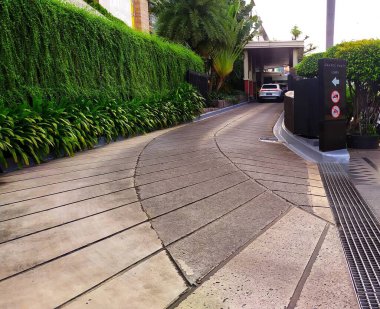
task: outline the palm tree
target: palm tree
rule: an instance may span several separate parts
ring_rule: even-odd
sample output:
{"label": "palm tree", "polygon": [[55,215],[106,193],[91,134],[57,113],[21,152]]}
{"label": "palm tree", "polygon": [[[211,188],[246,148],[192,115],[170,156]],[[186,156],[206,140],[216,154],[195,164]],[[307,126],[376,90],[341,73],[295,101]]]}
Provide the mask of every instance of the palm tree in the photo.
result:
{"label": "palm tree", "polygon": [[297,40],[297,39],[302,33],[302,31],[298,28],[299,27],[295,25],[291,30],[291,33],[293,36],[292,40]]}
{"label": "palm tree", "polygon": [[[223,85],[226,78],[233,70],[234,63],[242,53],[244,47],[248,41],[252,39],[261,25],[260,20],[258,16],[250,16],[250,11],[254,5],[253,1],[247,6],[245,6],[245,2],[240,0],[230,0],[227,17],[228,23],[225,29],[226,42],[225,46],[221,46],[214,51],[212,55],[213,61],[213,67],[219,78],[216,91],[217,90],[218,92]],[[249,10],[245,9],[249,6]]]}
{"label": "palm tree", "polygon": [[173,41],[187,45],[206,59],[215,45],[224,44],[226,40],[224,32],[226,20],[225,20],[227,5],[225,1],[215,0],[160,0],[159,9],[156,9],[157,15],[157,33]]}

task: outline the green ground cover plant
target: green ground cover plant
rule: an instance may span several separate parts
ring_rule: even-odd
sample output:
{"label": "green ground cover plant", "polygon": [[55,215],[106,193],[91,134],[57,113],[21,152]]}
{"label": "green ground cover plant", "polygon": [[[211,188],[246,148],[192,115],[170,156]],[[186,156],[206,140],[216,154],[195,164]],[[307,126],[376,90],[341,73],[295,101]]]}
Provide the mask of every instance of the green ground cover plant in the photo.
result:
{"label": "green ground cover plant", "polygon": [[0,100],[5,106],[24,102],[31,103],[36,96],[49,100],[74,99],[83,98],[101,100],[105,99],[128,100],[138,97],[148,96],[153,93],[176,88],[184,80],[186,70],[203,71],[203,63],[200,57],[183,46],[166,42],[158,37],[136,31],[127,26],[57,0],[0,0]]}
{"label": "green ground cover plant", "polygon": [[177,89],[143,98],[136,98],[129,101],[105,100],[91,100],[81,99],[77,101],[67,100],[56,102],[35,99],[31,106],[26,103],[0,108],[0,166],[7,167],[7,158],[10,158],[21,166],[30,164],[30,158],[36,163],[41,163],[49,154],[57,157],[65,155],[71,156],[75,152],[93,148],[98,142],[100,138],[105,138],[107,143],[120,137],[128,137],[171,126],[191,120],[201,113],[205,101],[191,85],[183,83]]}

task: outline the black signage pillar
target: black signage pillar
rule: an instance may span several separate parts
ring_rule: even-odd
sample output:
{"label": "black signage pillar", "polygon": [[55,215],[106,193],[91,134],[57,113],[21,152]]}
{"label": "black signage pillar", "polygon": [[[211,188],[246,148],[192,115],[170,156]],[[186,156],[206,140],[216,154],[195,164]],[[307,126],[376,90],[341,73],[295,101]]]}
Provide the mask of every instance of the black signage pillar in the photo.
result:
{"label": "black signage pillar", "polygon": [[319,149],[324,152],[342,149],[346,149],[346,108],[346,61],[339,59],[320,59],[318,62],[319,102],[320,106],[323,106],[320,125],[319,136]]}

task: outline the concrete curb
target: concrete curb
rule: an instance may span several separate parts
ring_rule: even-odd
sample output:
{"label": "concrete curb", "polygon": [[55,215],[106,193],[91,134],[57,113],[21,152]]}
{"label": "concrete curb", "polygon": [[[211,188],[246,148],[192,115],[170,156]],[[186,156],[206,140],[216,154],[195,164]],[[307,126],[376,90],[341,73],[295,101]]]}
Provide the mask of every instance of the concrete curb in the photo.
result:
{"label": "concrete curb", "polygon": [[227,107],[217,110],[205,113],[201,115],[192,122],[194,122],[203,121],[201,120],[207,119],[211,117],[215,116],[233,109],[238,108],[245,105],[249,103],[250,102],[246,101],[232,106]]}
{"label": "concrete curb", "polygon": [[275,125],[273,129],[274,134],[280,142],[284,143],[284,145],[304,159],[316,163],[348,163],[350,159],[350,155],[347,149],[325,152],[320,152],[318,146],[312,144],[310,139],[307,139],[293,134],[287,130],[284,124],[284,113],[282,113]]}

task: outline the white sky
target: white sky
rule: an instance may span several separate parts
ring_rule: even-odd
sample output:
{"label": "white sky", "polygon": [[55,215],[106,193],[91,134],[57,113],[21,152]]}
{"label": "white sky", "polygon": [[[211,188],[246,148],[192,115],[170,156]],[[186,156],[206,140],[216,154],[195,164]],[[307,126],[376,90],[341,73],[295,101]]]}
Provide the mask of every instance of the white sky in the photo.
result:
{"label": "white sky", "polygon": [[[326,43],[325,35],[326,31],[326,6],[327,0],[255,0],[255,5],[254,12],[260,16],[263,22],[263,25],[268,35],[271,40],[291,40],[290,30],[296,24],[302,32],[300,39],[303,39],[305,35],[309,35],[309,39],[305,41],[306,44],[311,43],[318,47],[316,51],[324,51]],[[335,15],[335,26],[334,45],[343,41],[348,41],[369,38],[376,38],[380,39],[380,0],[336,0]]]}

